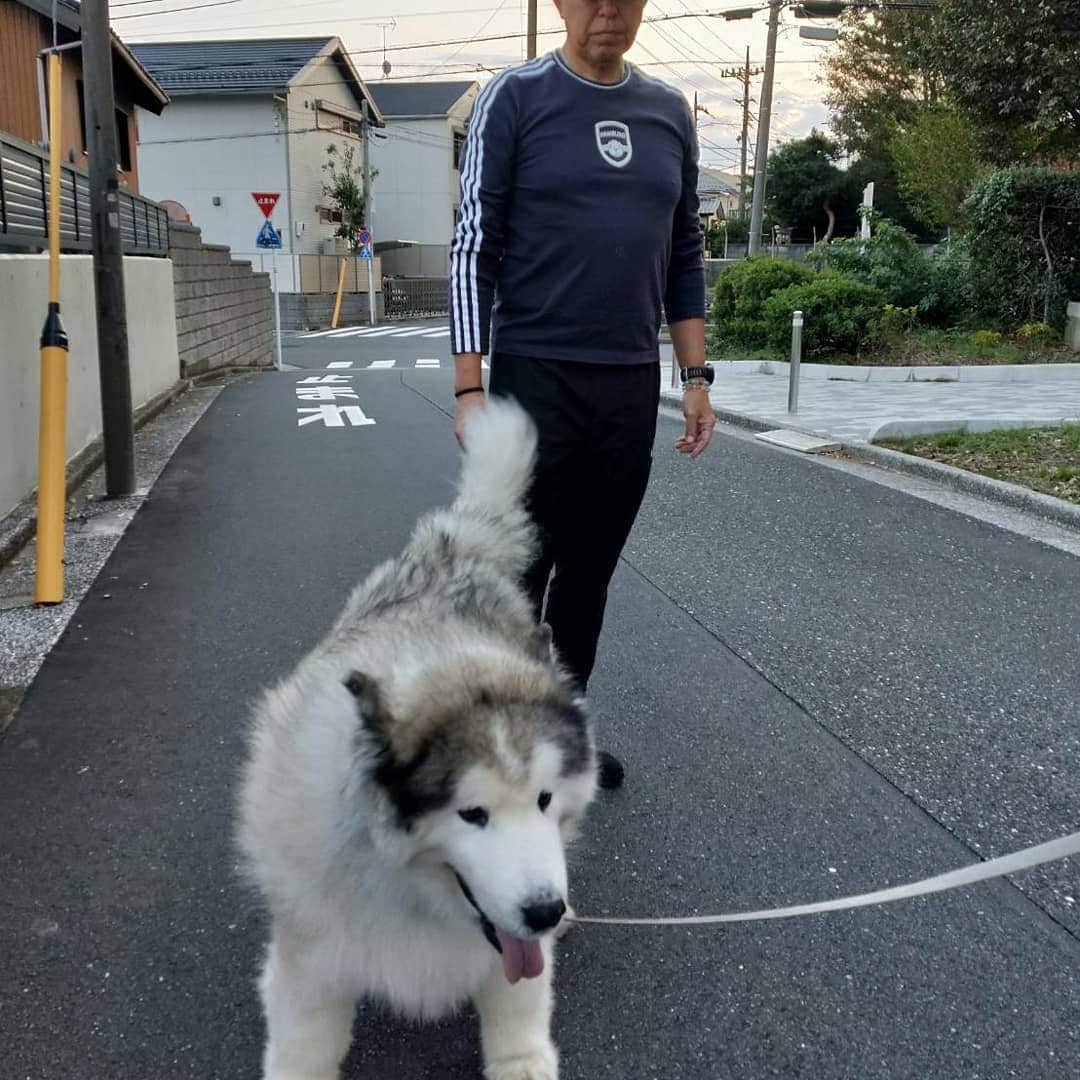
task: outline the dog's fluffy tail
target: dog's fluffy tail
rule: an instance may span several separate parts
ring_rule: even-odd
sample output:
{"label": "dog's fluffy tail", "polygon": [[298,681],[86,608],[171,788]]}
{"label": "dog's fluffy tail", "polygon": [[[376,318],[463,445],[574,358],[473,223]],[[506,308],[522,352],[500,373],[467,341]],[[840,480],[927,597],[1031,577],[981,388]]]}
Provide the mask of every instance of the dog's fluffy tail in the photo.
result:
{"label": "dog's fluffy tail", "polygon": [[492,398],[482,408],[474,411],[467,422],[464,434],[466,455],[459,486],[457,507],[498,516],[520,509],[531,479],[536,458],[537,434],[532,420],[516,402],[506,399]]}

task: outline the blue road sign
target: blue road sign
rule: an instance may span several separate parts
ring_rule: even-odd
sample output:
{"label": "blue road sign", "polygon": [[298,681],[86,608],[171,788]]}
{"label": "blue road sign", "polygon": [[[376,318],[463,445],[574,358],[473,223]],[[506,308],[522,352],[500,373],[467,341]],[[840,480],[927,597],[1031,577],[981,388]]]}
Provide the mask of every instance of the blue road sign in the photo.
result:
{"label": "blue road sign", "polygon": [[359,232],[357,237],[359,245],[364,246],[370,246],[372,242],[372,236],[370,231],[366,229],[361,229]]}
{"label": "blue road sign", "polygon": [[372,248],[370,244],[362,244],[358,251],[359,258],[363,260],[372,260],[373,256]]}
{"label": "blue road sign", "polygon": [[268,218],[260,229],[256,239],[256,247],[262,249],[280,249],[282,246],[281,235],[274,227],[271,221]]}

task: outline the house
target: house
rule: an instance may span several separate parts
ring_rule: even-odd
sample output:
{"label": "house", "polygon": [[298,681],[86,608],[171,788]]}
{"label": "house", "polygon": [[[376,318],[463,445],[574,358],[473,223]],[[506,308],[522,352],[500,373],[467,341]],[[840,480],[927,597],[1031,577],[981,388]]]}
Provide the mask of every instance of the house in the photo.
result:
{"label": "house", "polygon": [[418,81],[373,82],[368,87],[386,121],[386,131],[373,140],[372,164],[379,170],[373,189],[373,225],[375,241],[410,241],[414,246],[383,253],[384,273],[445,277],[449,272],[449,252],[457,215],[460,181],[459,168],[464,145],[467,121],[480,87],[476,81],[436,82]]}
{"label": "house", "polygon": [[[53,0],[0,0],[0,132],[28,143],[43,145],[46,141],[46,104],[39,72],[39,53],[53,44]],[[161,114],[169,100],[161,86],[153,79],[114,33],[112,44],[120,182],[135,193],[139,191],[136,108],[153,117]],[[62,53],[62,123],[61,142],[66,162],[85,168],[87,144],[83,100],[82,52],[76,48]],[[58,45],[67,45],[81,38],[81,12],[75,0],[58,0],[56,7]]]}
{"label": "house", "polygon": [[712,225],[719,221],[737,216],[739,177],[703,166],[699,170],[698,190],[700,215],[703,229],[707,232]]}
{"label": "house", "polygon": [[[295,258],[325,253],[341,218],[327,203],[323,191],[328,146],[353,146],[357,167],[361,159],[365,108],[373,130],[384,125],[382,114],[337,37],[181,42],[131,45],[131,51],[169,93],[171,105],[161,117],[144,116],[140,126],[140,156],[144,192],[155,199],[179,202],[208,242],[225,245],[269,270],[277,262],[282,292],[326,291],[301,281],[301,273],[319,272],[324,260]],[[272,217],[285,258],[271,260],[255,246],[264,219],[253,192],[278,194]]]}

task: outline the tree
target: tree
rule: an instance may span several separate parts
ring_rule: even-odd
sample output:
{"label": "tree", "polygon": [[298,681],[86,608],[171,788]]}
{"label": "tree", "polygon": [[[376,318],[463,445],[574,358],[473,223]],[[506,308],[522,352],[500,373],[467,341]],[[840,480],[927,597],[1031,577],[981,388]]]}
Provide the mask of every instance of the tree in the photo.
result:
{"label": "tree", "polygon": [[[322,168],[327,177],[323,184],[323,194],[329,200],[331,209],[339,213],[342,220],[333,234],[348,241],[351,250],[355,250],[360,229],[369,224],[365,219],[363,168],[356,161],[355,148],[348,144],[340,155],[336,144],[329,144],[326,149],[327,159]],[[369,168],[369,180],[373,181],[378,171]]]}
{"label": "tree", "polygon": [[875,10],[856,9],[843,14],[837,46],[825,62],[826,102],[832,112],[830,125],[848,152],[866,156],[886,144],[897,128],[910,123],[921,109],[936,103],[942,91],[936,63],[937,12],[884,8]]}
{"label": "tree", "polygon": [[942,103],[921,108],[911,122],[897,129],[887,145],[896,170],[899,193],[915,217],[924,225],[932,229],[942,229],[955,226],[960,222],[962,206],[980,169],[980,155],[976,133],[971,123],[957,111]]}
{"label": "tree", "polygon": [[774,220],[791,228],[794,233],[809,237],[816,228],[818,236],[828,241],[836,232],[836,213],[840,204],[846,201],[848,195],[846,177],[836,164],[840,151],[838,144],[814,129],[807,138],[786,143],[770,154],[768,162],[767,206]]}
{"label": "tree", "polygon": [[932,45],[933,63],[949,93],[978,122],[987,155],[1005,163],[1023,160],[1077,160],[1080,156],[1080,2],[1076,0],[1012,0],[996,3],[971,4],[970,0],[943,0]]}

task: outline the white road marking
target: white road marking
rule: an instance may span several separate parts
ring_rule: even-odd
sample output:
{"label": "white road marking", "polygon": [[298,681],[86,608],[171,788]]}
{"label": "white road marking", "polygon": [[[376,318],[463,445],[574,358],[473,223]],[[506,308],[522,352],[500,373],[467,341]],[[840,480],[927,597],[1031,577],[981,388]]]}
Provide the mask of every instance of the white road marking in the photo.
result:
{"label": "white road marking", "polygon": [[429,330],[422,332],[422,336],[429,338],[445,337],[449,337],[451,332],[449,328],[442,328],[435,330]]}
{"label": "white road marking", "polygon": [[345,369],[352,367],[352,361],[336,361],[327,363],[327,368],[332,369],[342,368]]}
{"label": "white road marking", "polygon": [[374,360],[368,365],[368,369],[386,369],[393,368],[396,361],[392,359],[388,360]]}
{"label": "white road marking", "polygon": [[416,361],[416,367],[421,368],[438,368],[440,365],[440,360],[437,358],[418,358]]}

